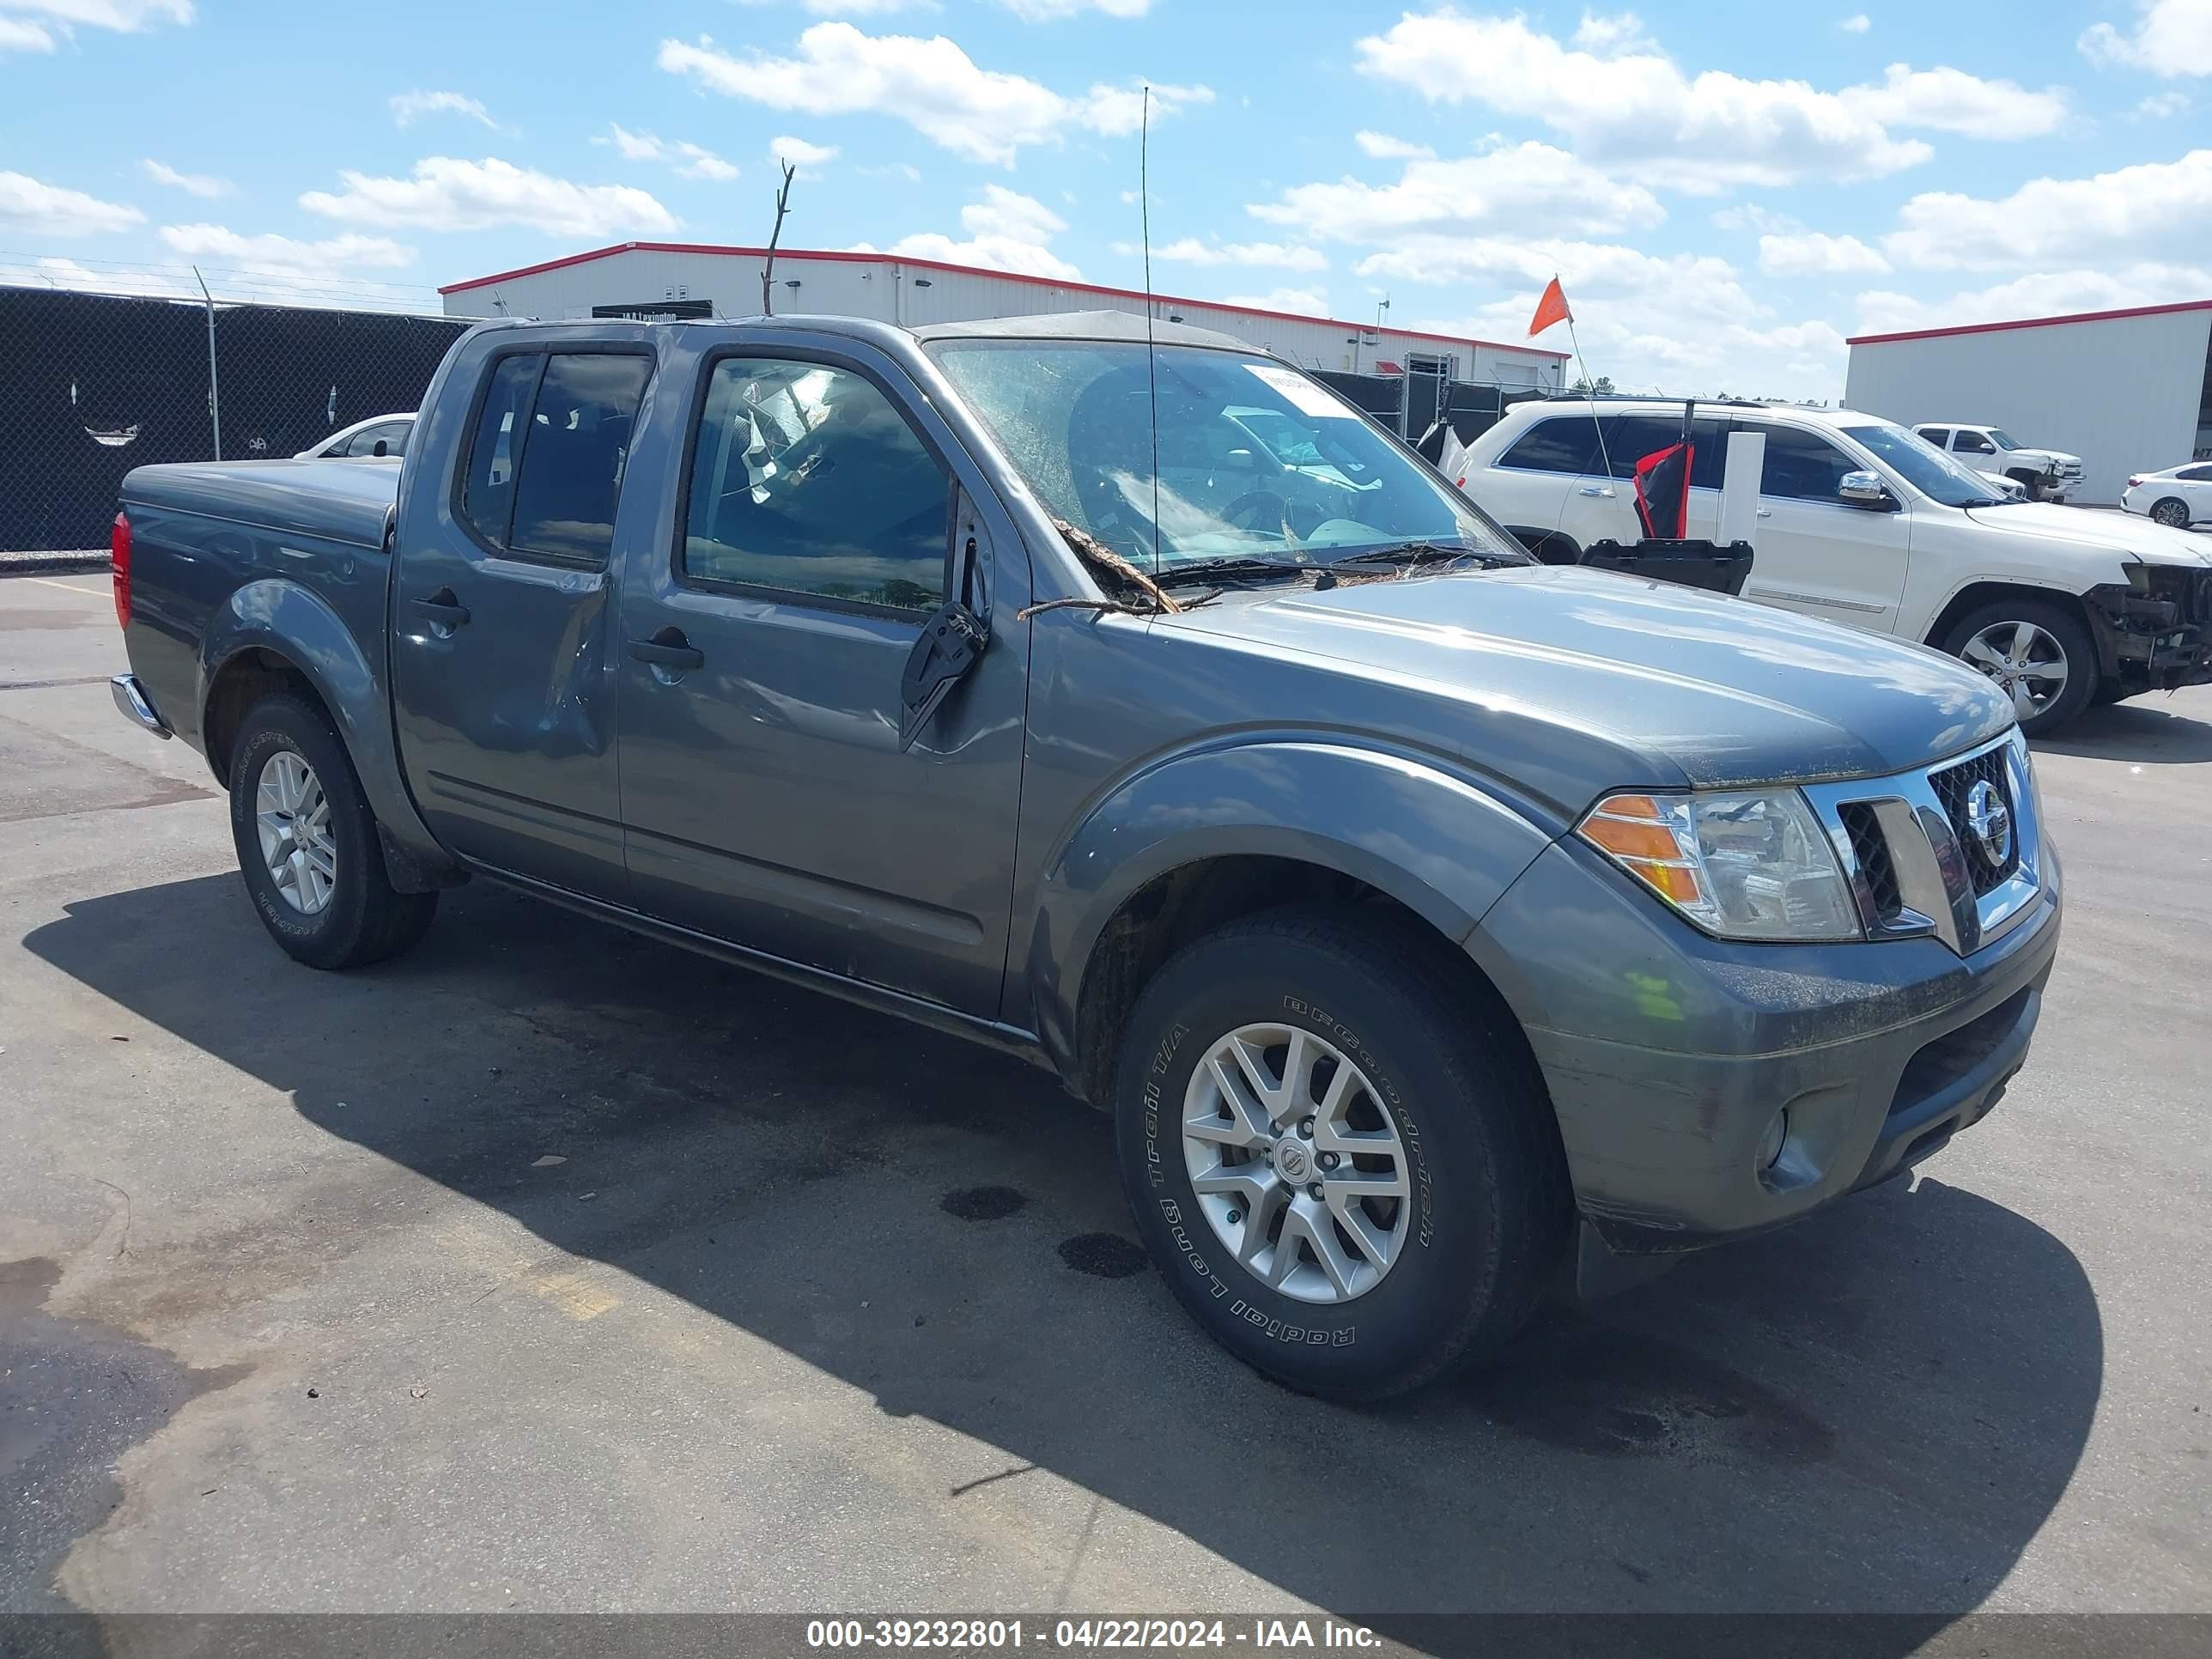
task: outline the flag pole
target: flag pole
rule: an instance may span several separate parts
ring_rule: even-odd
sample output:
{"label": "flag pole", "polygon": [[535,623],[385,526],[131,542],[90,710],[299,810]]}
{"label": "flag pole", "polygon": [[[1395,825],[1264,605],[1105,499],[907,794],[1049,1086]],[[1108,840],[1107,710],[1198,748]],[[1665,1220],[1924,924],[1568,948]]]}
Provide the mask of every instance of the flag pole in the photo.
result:
{"label": "flag pole", "polygon": [[1582,356],[1571,308],[1566,317],[1576,359],[1583,383],[1588,389],[1587,396],[1590,407],[1601,457],[1609,484],[1613,479],[1602,427],[1595,405],[1595,384],[1589,374]]}

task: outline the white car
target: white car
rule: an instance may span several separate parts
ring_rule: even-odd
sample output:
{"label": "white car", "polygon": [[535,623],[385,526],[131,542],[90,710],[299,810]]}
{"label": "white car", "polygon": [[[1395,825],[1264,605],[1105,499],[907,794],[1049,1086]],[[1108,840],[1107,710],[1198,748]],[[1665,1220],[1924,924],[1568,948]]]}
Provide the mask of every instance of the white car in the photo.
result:
{"label": "white car", "polygon": [[2160,524],[2177,528],[2212,521],[2212,461],[2201,461],[2130,477],[2119,501],[2124,510],[2144,514]]}
{"label": "white car", "polygon": [[[2153,690],[2212,681],[2212,542],[2139,519],[2006,499],[1992,483],[1905,428],[1869,415],[1778,404],[1698,404],[1693,419],[1689,535],[1706,538],[1717,533],[1728,433],[1755,430],[1765,437],[1753,565],[1743,597],[1874,632],[1903,635],[1960,657],[2005,686],[2028,733],[2048,732],[2087,707]],[[1548,562],[1574,562],[1595,541],[1638,539],[1632,483],[1636,462],[1680,439],[1684,406],[1677,401],[1562,398],[1517,404],[1469,447],[1465,491]]]}
{"label": "white car", "polygon": [[2023,486],[2030,500],[2067,501],[2080,489],[2084,469],[2079,455],[2021,445],[1998,427],[1953,422],[1916,424],[1914,432],[1937,449],[1947,451],[1972,470],[2010,478]]}
{"label": "white car", "polygon": [[297,453],[294,459],[397,459],[403,455],[416,416],[413,411],[371,417],[334,433],[319,444]]}

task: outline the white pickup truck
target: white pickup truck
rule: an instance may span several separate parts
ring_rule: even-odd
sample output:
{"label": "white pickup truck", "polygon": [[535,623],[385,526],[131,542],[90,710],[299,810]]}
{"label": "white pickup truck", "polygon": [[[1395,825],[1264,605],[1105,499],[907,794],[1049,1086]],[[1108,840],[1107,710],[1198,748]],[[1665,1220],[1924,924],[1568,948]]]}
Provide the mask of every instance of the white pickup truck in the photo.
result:
{"label": "white pickup truck", "polygon": [[2079,455],[2021,445],[1998,427],[1953,422],[1920,423],[1912,428],[1916,434],[1936,448],[1948,452],[1971,470],[1987,476],[2008,479],[2021,485],[2030,500],[2066,501],[2079,491],[2083,479],[2083,464]]}
{"label": "white pickup truck", "polygon": [[[2049,732],[2089,705],[2212,679],[2212,543],[2136,517],[2008,500],[1995,483],[1905,428],[1871,415],[1779,404],[1710,404],[1694,410],[1689,534],[1716,534],[1728,433],[1754,430],[1765,435],[1753,568],[1743,597],[1875,632],[1918,640],[1960,657],[2004,686],[2029,734]],[[1679,440],[1685,411],[1680,401],[1562,398],[1518,404],[1468,448],[1464,490],[1547,562],[1573,562],[1596,540],[1638,538],[1632,481],[1636,461]]]}

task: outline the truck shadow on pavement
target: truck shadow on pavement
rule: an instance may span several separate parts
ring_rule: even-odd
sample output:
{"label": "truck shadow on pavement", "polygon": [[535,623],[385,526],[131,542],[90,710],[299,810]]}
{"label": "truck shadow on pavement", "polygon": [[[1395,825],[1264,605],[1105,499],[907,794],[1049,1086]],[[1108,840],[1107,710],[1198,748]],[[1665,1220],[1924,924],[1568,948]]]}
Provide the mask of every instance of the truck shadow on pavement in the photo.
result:
{"label": "truck shadow on pavement", "polygon": [[[228,874],[81,901],[25,941],[36,956],[197,1048],[278,1088],[327,1133],[519,1221],[551,1246],[634,1277],[872,1395],[883,1413],[927,1418],[1004,1453],[989,1473],[943,1491],[943,1525],[1038,1469],[1169,1528],[1285,1592],[1419,1640],[1419,1614],[1458,1611],[1876,1611],[1911,1615],[1887,1627],[1905,1653],[1992,1593],[2053,1509],[2081,1456],[2101,1388],[2104,1336],[2092,1285],[2064,1244],[2014,1212],[1931,1176],[1869,1192],[1790,1231],[1689,1260],[1668,1277],[1593,1312],[1550,1311],[1504,1370],[1382,1411],[1357,1412],[1296,1397],[1247,1372],[1195,1333],[1131,1243],[1106,1122],[1021,1063],[616,931],[480,884],[448,895],[438,926],[410,957],[350,977],[313,975],[269,945]],[[365,1230],[406,1225],[387,1171],[344,1161],[356,1198],[301,1182],[302,1225],[221,1226],[219,1202],[201,1206],[204,1235],[115,1264],[101,1293],[118,1321],[149,1318],[182,1279],[224,1305],[253,1302],[339,1267]],[[1079,1608],[1114,1577],[1086,1522],[1059,1582]],[[734,1380],[725,1403],[729,1433],[775,1436],[778,1419]],[[483,1279],[481,1266],[453,1262],[458,1301]]]}
{"label": "truck shadow on pavement", "polygon": [[2212,722],[2170,711],[2154,694],[2135,701],[2087,709],[2054,735],[2033,740],[2033,749],[2076,757],[2152,764],[2184,764],[2212,761]]}

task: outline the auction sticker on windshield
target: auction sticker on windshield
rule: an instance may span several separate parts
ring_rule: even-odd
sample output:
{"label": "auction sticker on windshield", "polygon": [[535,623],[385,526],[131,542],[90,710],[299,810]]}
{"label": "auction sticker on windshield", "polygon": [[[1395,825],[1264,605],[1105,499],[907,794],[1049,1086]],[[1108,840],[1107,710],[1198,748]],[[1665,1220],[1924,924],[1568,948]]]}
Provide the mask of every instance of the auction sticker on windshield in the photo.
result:
{"label": "auction sticker on windshield", "polygon": [[1246,364],[1248,371],[1291,402],[1299,412],[1313,416],[1332,418],[1356,418],[1358,412],[1296,372],[1275,365]]}

